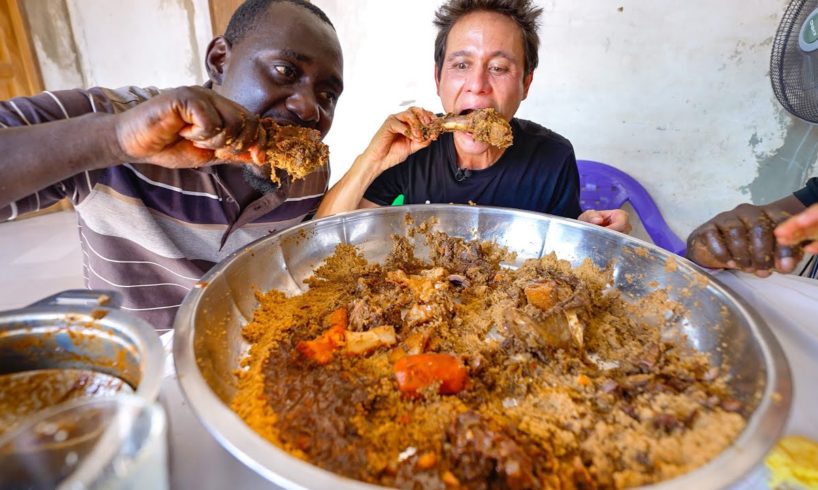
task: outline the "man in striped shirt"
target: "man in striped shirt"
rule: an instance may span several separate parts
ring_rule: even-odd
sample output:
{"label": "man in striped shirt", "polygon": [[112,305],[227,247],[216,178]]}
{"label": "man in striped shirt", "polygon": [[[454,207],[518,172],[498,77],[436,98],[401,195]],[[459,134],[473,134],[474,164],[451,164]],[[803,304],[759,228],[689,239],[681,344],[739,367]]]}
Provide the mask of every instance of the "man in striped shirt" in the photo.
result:
{"label": "man in striped shirt", "polygon": [[0,220],[10,220],[68,197],[76,207],[88,288],[115,289],[123,294],[123,308],[146,319],[159,329],[170,328],[179,304],[205,271],[234,251],[253,240],[299,223],[314,212],[327,188],[330,168],[323,168],[300,180],[284,179],[279,187],[271,184],[268,169],[233,163],[214,164],[214,150],[228,144],[248,146],[255,136],[259,117],[270,117],[281,123],[313,128],[326,135],[330,128],[337,99],[343,89],[341,48],[333,26],[322,10],[303,0],[248,0],[235,12],[224,35],[211,40],[205,60],[210,81],[204,86],[163,90],[129,87],[116,90],[98,88],[52,92],[0,103]]}

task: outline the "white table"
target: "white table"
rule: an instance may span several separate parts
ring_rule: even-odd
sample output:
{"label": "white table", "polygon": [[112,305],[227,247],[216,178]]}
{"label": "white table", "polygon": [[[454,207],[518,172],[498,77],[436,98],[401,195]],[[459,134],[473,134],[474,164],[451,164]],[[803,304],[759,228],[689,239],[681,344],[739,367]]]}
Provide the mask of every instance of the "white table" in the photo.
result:
{"label": "white table", "polygon": [[[764,280],[744,273],[720,272],[715,276],[740,295],[761,314],[782,344],[792,368],[794,387],[793,410],[786,429],[786,434],[802,434],[818,441],[818,281],[791,276],[775,275]],[[0,261],[5,268],[0,278],[3,294],[0,298],[0,310],[21,307],[64,289],[82,287],[81,253],[74,212],[63,212],[20,222],[0,224]],[[159,396],[169,415],[169,425],[172,489],[238,489],[277,488],[259,477],[228,453],[209,435],[193,413],[182,395],[168,355],[168,370]],[[739,488],[765,488],[762,470],[750,476]],[[162,338],[170,349],[169,336]]]}
{"label": "white table", "polygon": [[790,365],[793,377],[794,391],[793,408],[787,428],[787,434],[802,434],[818,441],[818,281],[799,277],[776,274],[767,279],[760,279],[748,274],[731,272],[721,272],[715,276],[741,296],[763,317],[783,347]]}
{"label": "white table", "polygon": [[172,332],[163,335],[163,341],[168,351],[166,370],[166,376],[161,386],[160,401],[165,408],[169,420],[170,468],[171,489],[223,490],[228,489],[278,489],[279,487],[263,479],[228,453],[205,429],[188,404],[181,391],[178,380],[173,369],[170,351],[172,340]]}

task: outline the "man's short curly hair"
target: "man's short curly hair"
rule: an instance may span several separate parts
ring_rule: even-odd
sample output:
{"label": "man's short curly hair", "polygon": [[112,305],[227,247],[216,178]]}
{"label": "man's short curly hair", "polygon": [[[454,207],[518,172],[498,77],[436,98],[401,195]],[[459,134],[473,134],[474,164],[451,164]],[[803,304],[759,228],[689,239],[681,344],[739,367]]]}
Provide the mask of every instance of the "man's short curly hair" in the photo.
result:
{"label": "man's short curly hair", "polygon": [[324,22],[334,29],[334,26],[325,13],[318,7],[306,0],[247,0],[241,4],[231,17],[223,37],[232,45],[238,43],[251,31],[257,26],[257,22],[262,19],[264,14],[271,5],[276,3],[287,2],[305,8]]}
{"label": "man's short curly hair", "polygon": [[463,17],[471,13],[483,11],[492,12],[507,16],[519,26],[523,39],[525,59],[525,75],[531,74],[538,65],[539,60],[538,53],[540,41],[538,33],[539,19],[542,13],[542,8],[534,6],[532,0],[449,0],[436,11],[434,23],[438,30],[435,45],[434,57],[439,77],[443,66],[448,36],[455,23]]}

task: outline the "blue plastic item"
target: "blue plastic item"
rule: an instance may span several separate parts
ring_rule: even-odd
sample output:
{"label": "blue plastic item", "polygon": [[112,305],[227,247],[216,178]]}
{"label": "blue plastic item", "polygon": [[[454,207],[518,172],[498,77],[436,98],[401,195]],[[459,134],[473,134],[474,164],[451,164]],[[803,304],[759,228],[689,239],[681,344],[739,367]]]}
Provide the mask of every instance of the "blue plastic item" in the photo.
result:
{"label": "blue plastic item", "polygon": [[620,208],[626,201],[630,203],[638,215],[647,233],[655,244],[669,251],[680,255],[684,254],[686,245],[669,227],[662,216],[654,201],[641,184],[625,172],[603,163],[585,160],[577,160],[580,177],[580,204],[583,211],[591,209],[599,210]]}

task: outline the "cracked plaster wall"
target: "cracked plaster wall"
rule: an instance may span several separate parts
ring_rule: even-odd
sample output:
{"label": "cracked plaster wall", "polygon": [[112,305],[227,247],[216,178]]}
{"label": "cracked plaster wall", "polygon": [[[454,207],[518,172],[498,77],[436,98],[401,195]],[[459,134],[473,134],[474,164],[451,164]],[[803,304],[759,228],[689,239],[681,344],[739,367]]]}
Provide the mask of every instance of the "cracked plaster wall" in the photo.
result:
{"label": "cracked plaster wall", "polygon": [[204,50],[211,37],[210,17],[207,0],[27,0],[23,2],[31,28],[31,35],[39,60],[46,88],[52,90],[99,85],[113,87],[129,85],[167,87],[202,83],[205,79],[203,63]]}

